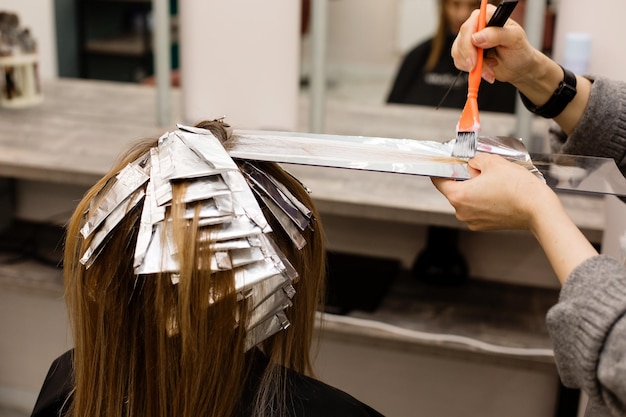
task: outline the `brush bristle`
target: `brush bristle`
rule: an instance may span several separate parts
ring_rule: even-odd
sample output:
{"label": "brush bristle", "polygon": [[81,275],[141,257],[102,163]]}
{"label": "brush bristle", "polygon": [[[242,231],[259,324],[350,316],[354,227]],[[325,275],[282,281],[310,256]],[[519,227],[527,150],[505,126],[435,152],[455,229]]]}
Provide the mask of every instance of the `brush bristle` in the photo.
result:
{"label": "brush bristle", "polygon": [[467,131],[462,131],[457,133],[457,136],[453,148],[451,156],[459,158],[469,159],[475,156],[477,143],[477,132]]}

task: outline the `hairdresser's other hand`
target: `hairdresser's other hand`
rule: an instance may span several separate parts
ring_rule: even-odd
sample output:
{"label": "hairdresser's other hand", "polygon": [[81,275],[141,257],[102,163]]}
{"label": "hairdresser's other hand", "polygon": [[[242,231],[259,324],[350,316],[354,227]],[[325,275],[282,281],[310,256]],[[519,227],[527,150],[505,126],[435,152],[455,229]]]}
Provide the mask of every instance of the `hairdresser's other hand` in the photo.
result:
{"label": "hairdresser's other hand", "polygon": [[[536,70],[538,62],[548,59],[530,44],[522,27],[512,19],[508,20],[503,27],[487,27],[480,31],[476,32],[478,16],[478,10],[475,10],[466,22],[462,25],[451,51],[455,64],[458,68],[468,72],[475,67],[478,55],[477,48],[495,48],[485,55],[483,63],[483,78],[489,82],[496,80],[515,84],[527,78],[529,74]],[[488,5],[487,20],[491,17],[495,9],[494,5]]]}
{"label": "hairdresser's other hand", "polygon": [[585,260],[597,255],[596,251],[568,215],[558,197],[546,184],[525,168],[496,155],[480,153],[468,162],[472,178],[465,181],[457,181],[433,177],[432,181],[438,190],[442,192],[455,209],[457,218],[466,223],[471,230],[529,229],[544,250],[559,280],[564,283],[575,267]]}
{"label": "hairdresser's other hand", "polygon": [[434,185],[448,200],[455,209],[457,219],[466,223],[471,230],[533,229],[537,217],[546,210],[550,210],[561,205],[559,199],[549,187],[526,168],[506,160],[500,156],[489,154],[480,153],[468,162],[472,176],[471,180],[459,181],[437,178],[431,178]]}

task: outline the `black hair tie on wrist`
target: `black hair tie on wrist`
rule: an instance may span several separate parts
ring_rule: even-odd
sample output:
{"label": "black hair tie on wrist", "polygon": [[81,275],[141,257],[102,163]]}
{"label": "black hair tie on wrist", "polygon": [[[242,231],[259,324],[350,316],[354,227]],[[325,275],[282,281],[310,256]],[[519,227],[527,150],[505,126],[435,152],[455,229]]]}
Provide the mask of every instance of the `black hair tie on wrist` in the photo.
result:
{"label": "black hair tie on wrist", "polygon": [[545,118],[553,118],[559,115],[577,94],[576,85],[577,83],[575,74],[561,66],[564,73],[564,77],[548,101],[542,106],[536,106],[524,95],[520,91],[520,95],[523,105],[531,112]]}

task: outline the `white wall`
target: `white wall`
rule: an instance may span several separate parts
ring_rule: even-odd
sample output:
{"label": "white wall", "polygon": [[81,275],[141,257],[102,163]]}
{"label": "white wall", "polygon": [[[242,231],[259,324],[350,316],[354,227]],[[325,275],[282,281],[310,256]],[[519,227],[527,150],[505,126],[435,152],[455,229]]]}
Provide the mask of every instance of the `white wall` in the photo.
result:
{"label": "white wall", "polygon": [[344,71],[360,73],[379,73],[388,74],[395,70],[396,63],[401,54],[397,49],[398,12],[401,0],[338,0],[329,2],[328,15],[328,56],[327,63],[330,71]]}
{"label": "white wall", "polygon": [[180,3],[179,14],[181,53],[180,62],[183,104],[183,116],[186,123],[194,123],[207,118],[226,116],[228,121],[241,128],[295,130],[297,123],[297,103],[299,91],[299,62],[300,2],[279,0],[240,0],[236,2],[225,2],[221,0],[189,0]]}
{"label": "white wall", "polygon": [[[587,0],[559,0],[558,5],[557,18],[555,32],[554,57],[559,63],[562,59],[562,53],[565,36],[568,32],[587,32],[592,35],[591,56],[589,73],[607,76],[616,79],[626,80],[626,54],[621,39],[621,29],[624,23],[622,18],[626,13],[626,2],[613,0],[595,0],[592,4]],[[591,8],[597,15],[593,18],[587,18]]]}
{"label": "white wall", "polygon": [[56,34],[54,19],[54,0],[0,0],[0,10],[9,11],[17,13],[20,19],[20,27],[26,27],[30,29],[38,43],[40,64],[39,68],[42,79],[57,78],[57,65]]}

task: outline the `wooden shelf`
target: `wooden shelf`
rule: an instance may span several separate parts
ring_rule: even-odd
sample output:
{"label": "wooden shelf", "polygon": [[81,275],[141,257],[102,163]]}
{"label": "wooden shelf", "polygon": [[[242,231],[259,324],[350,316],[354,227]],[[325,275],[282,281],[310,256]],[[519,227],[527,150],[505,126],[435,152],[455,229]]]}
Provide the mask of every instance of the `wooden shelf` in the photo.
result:
{"label": "wooden shelf", "polygon": [[[138,82],[153,72],[153,40],[149,22],[152,5],[151,0],[79,0],[79,56],[80,74],[82,78]],[[170,0],[170,8],[175,15],[170,16],[171,26],[172,50],[176,53],[177,42],[176,0]],[[172,57],[172,65],[176,67],[177,55]]]}
{"label": "wooden shelf", "polygon": [[140,35],[128,35],[115,38],[107,39],[100,39],[90,40],[85,43],[84,52],[91,53],[117,55],[125,56],[142,57],[147,54],[151,53],[150,46],[146,44],[144,38]]}

